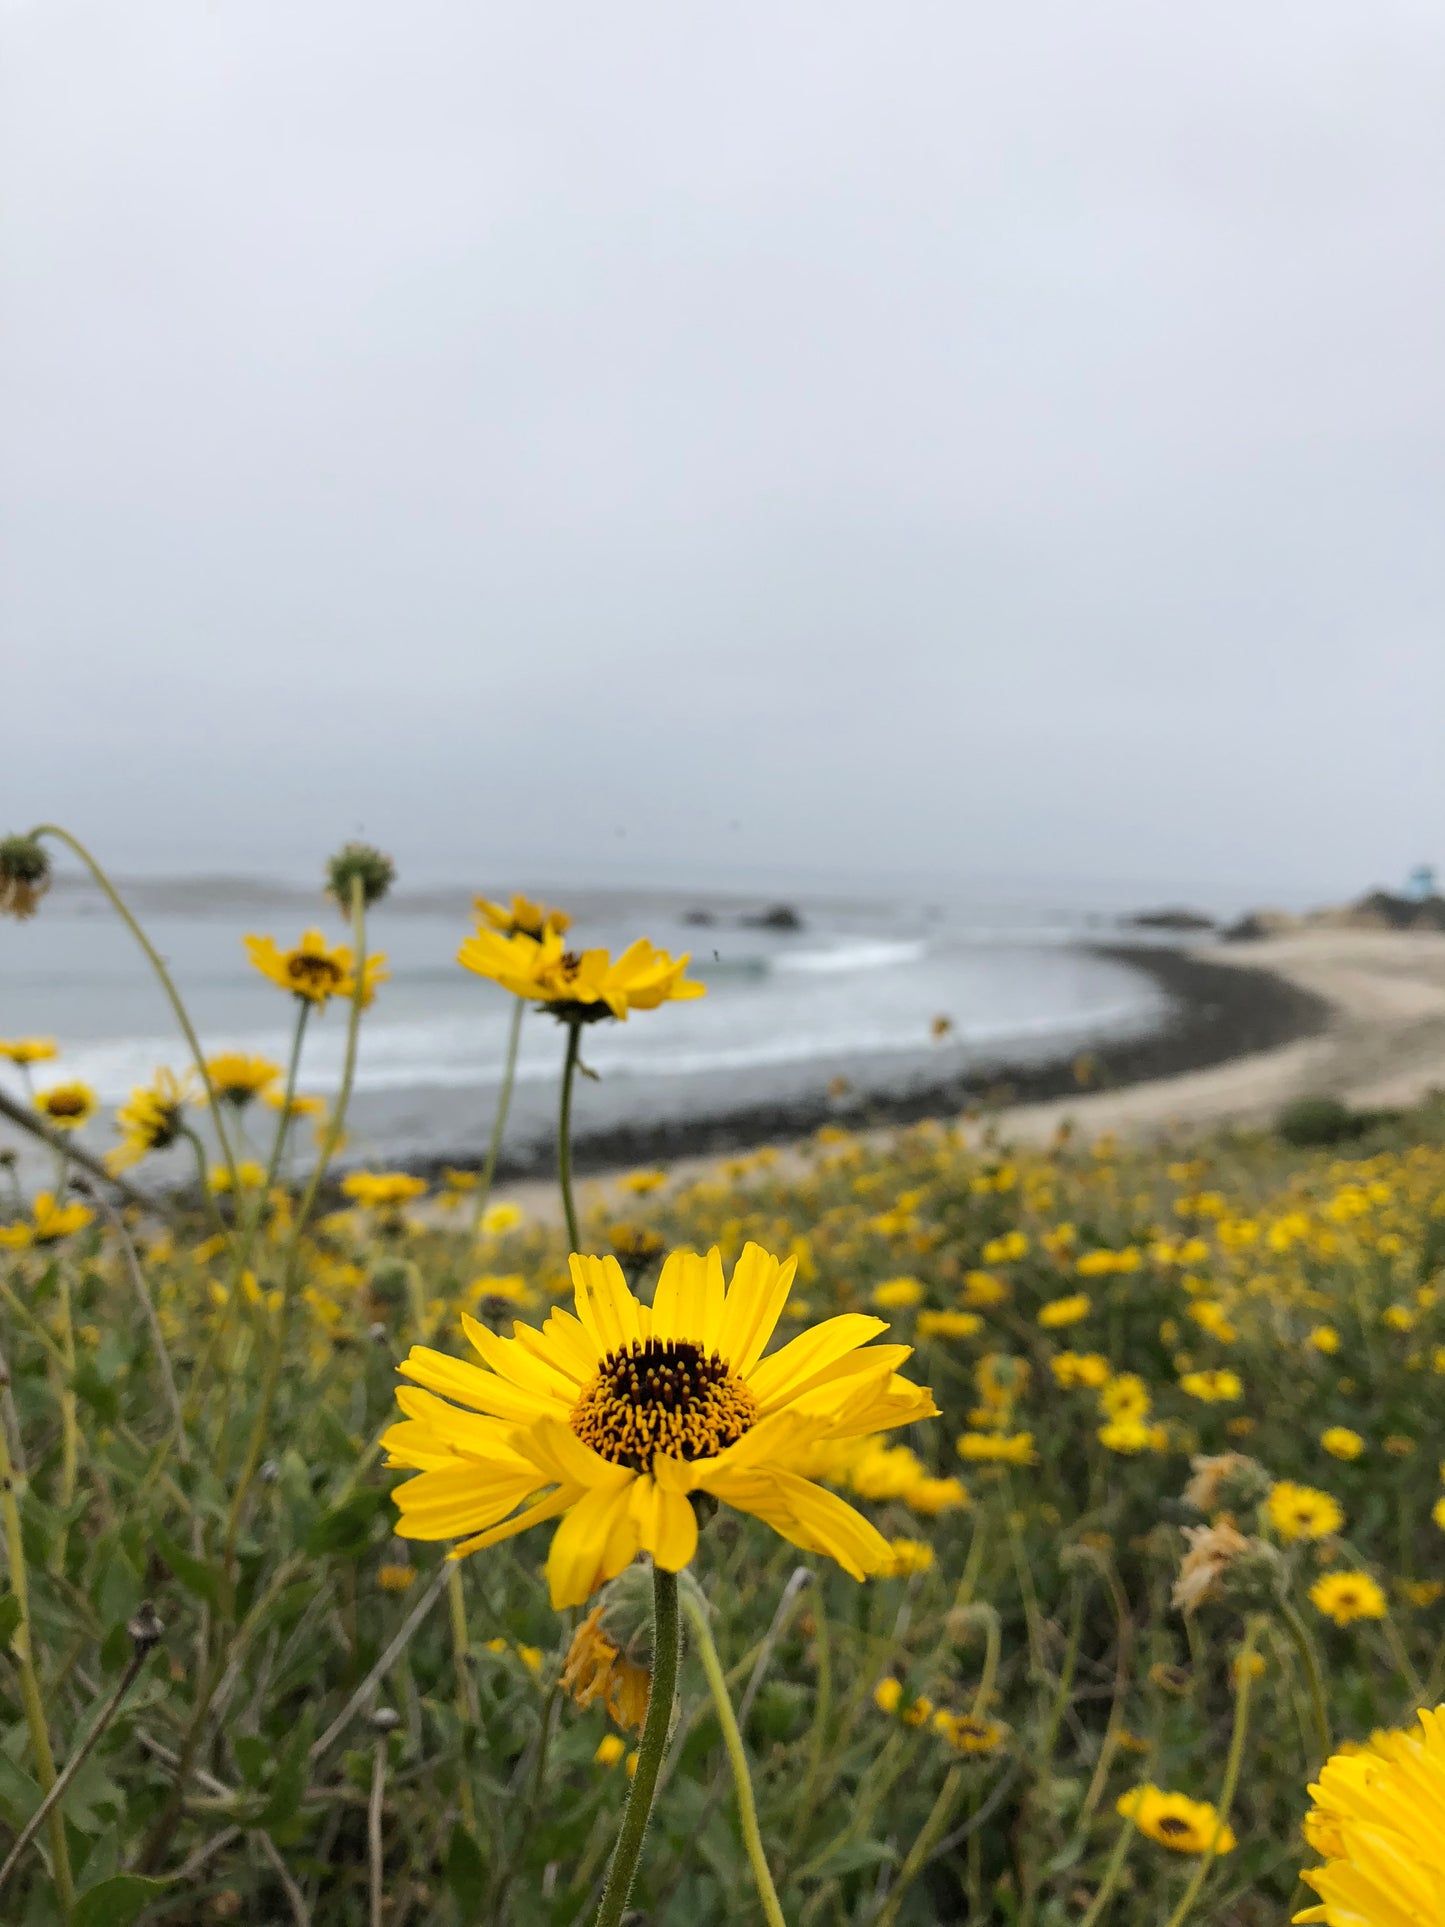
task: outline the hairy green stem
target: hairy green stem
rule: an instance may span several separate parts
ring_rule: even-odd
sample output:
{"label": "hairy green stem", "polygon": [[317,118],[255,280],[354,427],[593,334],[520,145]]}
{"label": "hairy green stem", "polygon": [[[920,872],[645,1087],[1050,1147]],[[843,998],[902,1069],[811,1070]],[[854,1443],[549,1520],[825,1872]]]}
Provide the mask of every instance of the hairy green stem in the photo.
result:
{"label": "hairy green stem", "polygon": [[1320,1753],[1320,1763],[1329,1756],[1332,1746],[1323,1680],[1317,1656],[1307,1628],[1293,1602],[1286,1600],[1280,1605],[1280,1616],[1299,1654],[1305,1671]]}
{"label": "hairy green stem", "polygon": [[[28,1580],[14,1474],[4,1428],[0,1426],[0,1504],[12,1592],[20,1609],[20,1618],[10,1638],[10,1648],[19,1676],[22,1700],[38,1779],[43,1793],[49,1795],[57,1781],[57,1775],[31,1640]],[[75,1898],[63,1814],[58,1803],[49,1812],[46,1823],[51,1847],[51,1868],[63,1920],[69,1921]]]}
{"label": "hairy green stem", "polygon": [[759,1899],[769,1927],[787,1927],[767,1863],[757,1819],[756,1805],[743,1742],[701,1598],[690,1589],[683,1595],[683,1606],[695,1636],[733,1776],[744,1843]]}
{"label": "hairy green stem", "polygon": [[473,1231],[479,1231],[493,1184],[513,1092],[522,1023],[526,1010],[525,1002],[520,998],[514,998],[505,1061],[487,1153],[479,1177],[477,1194],[473,1211]]}
{"label": "hairy green stem", "polygon": [[35,838],[50,836],[64,843],[86,867],[145,954],[167,997],[185,1038],[213,1115],[222,1154],[231,1176],[234,1195],[239,1198],[240,1189],[232,1147],[221,1123],[216,1096],[201,1045],[183,1001],[160,955],[96,859],[73,835],[58,825],[42,824],[30,833]]}
{"label": "hairy green stem", "polygon": [[[677,1677],[680,1640],[678,1585],[676,1575],[654,1566],[653,1676],[636,1768],[594,1927],[619,1927],[629,1899],[639,1863],[659,1773],[668,1738]],[[575,1057],[576,1027],[572,1029],[570,1056]]]}
{"label": "hairy green stem", "polygon": [[571,1120],[573,1090],[580,1046],[581,1024],[572,1019],[568,1024],[568,1035],[561,1087],[558,1145],[558,1176],[569,1242],[569,1251],[580,1252],[580,1238],[572,1187]]}
{"label": "hairy green stem", "polygon": [[1215,1828],[1198,1861],[1190,1881],[1168,1921],[1167,1927],[1183,1927],[1213,1865],[1216,1846],[1226,1826],[1239,1778],[1248,1726],[1253,1677],[1252,1660],[1262,1621],[1253,1616],[1247,1624],[1245,1638],[1235,1669],[1237,1684],[1233,1726],[1224,1775],[1216,1808]]}

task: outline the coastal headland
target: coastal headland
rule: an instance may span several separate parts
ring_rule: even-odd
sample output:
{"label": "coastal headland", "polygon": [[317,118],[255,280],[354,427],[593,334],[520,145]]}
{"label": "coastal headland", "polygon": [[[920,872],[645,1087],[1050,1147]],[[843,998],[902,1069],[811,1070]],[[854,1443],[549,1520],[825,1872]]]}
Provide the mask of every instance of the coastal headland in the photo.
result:
{"label": "coastal headland", "polygon": [[[1084,1055],[1014,1071],[999,1065],[891,1100],[887,1096],[736,1115],[663,1132],[614,1132],[579,1144],[579,1165],[595,1177],[645,1162],[664,1164],[682,1179],[702,1175],[720,1159],[766,1142],[783,1147],[830,1120],[867,1133],[884,1133],[918,1119],[981,1112],[1005,1140],[1040,1142],[1067,1121],[1086,1136],[1112,1132],[1142,1138],[1182,1137],[1219,1124],[1268,1124],[1293,1098],[1325,1094],[1368,1109],[1408,1105],[1445,1086],[1445,934],[1312,927],[1235,946],[1107,948],[1104,953],[1150,974],[1173,1002],[1169,1018],[1151,1035],[1098,1047]],[[554,1209],[551,1174],[533,1176],[515,1166],[498,1192],[545,1216]]]}

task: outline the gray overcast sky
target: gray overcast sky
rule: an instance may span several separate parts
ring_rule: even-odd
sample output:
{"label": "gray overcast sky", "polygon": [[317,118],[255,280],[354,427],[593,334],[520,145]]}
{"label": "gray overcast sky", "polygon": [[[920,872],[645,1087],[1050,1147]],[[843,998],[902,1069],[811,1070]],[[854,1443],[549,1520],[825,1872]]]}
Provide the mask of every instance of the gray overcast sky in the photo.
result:
{"label": "gray overcast sky", "polygon": [[364,826],[417,877],[835,871],[1223,880],[1244,890],[1349,890],[1445,853],[1445,21],[1437,0],[1025,0],[507,5],[447,0],[0,0],[0,480],[3,502],[0,818],[60,815],[124,868],[306,869],[340,836]]}

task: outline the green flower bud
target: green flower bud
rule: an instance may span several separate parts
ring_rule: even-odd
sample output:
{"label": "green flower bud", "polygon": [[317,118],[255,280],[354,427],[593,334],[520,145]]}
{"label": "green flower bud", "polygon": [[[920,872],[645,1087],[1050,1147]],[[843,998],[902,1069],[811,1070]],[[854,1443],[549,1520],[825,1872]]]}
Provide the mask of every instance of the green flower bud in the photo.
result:
{"label": "green flower bud", "polygon": [[326,890],[344,911],[350,912],[354,883],[360,882],[364,905],[371,907],[385,896],[395,880],[395,867],[392,859],[370,845],[352,841],[328,861],[326,873]]}

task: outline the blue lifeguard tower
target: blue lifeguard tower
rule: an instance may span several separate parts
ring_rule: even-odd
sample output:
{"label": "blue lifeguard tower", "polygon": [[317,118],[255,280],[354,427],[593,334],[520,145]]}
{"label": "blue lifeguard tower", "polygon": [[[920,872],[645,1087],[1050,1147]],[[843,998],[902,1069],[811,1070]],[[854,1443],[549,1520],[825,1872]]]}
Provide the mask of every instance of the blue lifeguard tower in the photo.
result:
{"label": "blue lifeguard tower", "polygon": [[1404,893],[1407,898],[1417,901],[1427,900],[1436,894],[1436,872],[1433,866],[1426,864],[1419,864],[1412,870],[1406,883]]}

